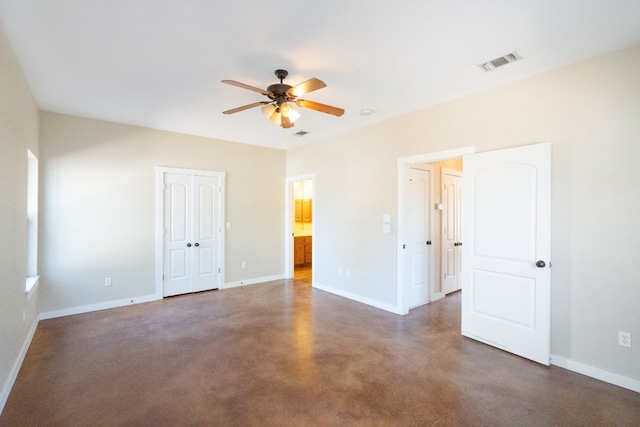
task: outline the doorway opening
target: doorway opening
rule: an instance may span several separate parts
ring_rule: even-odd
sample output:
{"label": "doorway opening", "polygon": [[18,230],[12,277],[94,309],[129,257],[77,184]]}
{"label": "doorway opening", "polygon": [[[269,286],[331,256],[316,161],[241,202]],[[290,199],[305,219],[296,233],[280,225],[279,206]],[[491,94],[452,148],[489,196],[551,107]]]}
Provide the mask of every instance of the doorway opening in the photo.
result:
{"label": "doorway opening", "polygon": [[[398,273],[397,303],[400,314],[407,314],[410,309],[443,298],[446,294],[458,291],[461,287],[461,196],[462,156],[476,152],[472,146],[466,148],[426,154],[398,159]],[[415,170],[429,170],[428,176],[422,180],[429,189],[423,193],[416,183]]]}
{"label": "doorway opening", "polygon": [[311,279],[313,275],[314,241],[314,174],[287,178],[287,210],[288,214],[287,227],[287,269],[287,278],[306,279]]}

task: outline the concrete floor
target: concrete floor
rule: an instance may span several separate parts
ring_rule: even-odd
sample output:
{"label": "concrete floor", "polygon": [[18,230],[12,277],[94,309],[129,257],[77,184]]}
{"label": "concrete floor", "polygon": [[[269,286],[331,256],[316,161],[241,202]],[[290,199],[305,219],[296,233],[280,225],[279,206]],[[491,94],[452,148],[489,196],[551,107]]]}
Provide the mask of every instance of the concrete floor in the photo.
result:
{"label": "concrete floor", "polygon": [[299,278],[170,298],[161,301],[50,320],[41,321],[0,420],[2,426],[444,426],[640,426],[640,394],[558,368],[542,366],[460,336],[460,293],[413,310],[406,316],[396,315],[311,288],[309,274],[300,273]]}

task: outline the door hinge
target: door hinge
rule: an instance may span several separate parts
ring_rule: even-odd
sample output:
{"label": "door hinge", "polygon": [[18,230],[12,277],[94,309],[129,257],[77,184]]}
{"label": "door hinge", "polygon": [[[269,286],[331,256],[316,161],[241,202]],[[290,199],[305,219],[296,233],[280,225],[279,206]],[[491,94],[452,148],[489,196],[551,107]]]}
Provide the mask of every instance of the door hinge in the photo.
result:
{"label": "door hinge", "polygon": [[218,268],[218,273],[221,273],[221,268]]}

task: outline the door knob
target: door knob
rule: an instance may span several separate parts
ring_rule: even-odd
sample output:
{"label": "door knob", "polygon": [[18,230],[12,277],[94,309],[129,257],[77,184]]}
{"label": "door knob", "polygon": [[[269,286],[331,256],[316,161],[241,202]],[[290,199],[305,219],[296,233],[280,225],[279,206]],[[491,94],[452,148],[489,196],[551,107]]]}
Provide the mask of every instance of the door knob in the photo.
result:
{"label": "door knob", "polygon": [[199,243],[195,243],[194,246],[198,247],[199,245]]}
{"label": "door knob", "polygon": [[546,265],[545,261],[539,260],[536,262],[536,266],[540,268],[544,268]]}
{"label": "door knob", "polygon": [[185,246],[190,247],[192,246],[191,243],[186,243],[188,244]]}

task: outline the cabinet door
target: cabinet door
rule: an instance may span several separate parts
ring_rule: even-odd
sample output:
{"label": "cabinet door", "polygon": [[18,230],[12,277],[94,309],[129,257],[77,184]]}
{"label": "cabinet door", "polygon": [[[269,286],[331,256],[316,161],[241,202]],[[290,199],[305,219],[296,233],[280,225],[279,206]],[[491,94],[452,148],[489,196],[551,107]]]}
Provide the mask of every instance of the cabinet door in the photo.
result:
{"label": "cabinet door", "polygon": [[312,200],[310,199],[303,199],[302,202],[302,222],[312,222]]}
{"label": "cabinet door", "polygon": [[299,265],[305,263],[305,252],[304,237],[294,237],[294,265]]}
{"label": "cabinet door", "polygon": [[295,211],[294,209],[295,222],[301,222],[303,221],[302,208],[302,200],[295,200],[294,207]]}
{"label": "cabinet door", "polygon": [[304,245],[305,251],[305,255],[304,259],[305,263],[311,263],[312,261],[312,238],[311,236],[307,236],[303,239],[305,239],[305,247]]}

